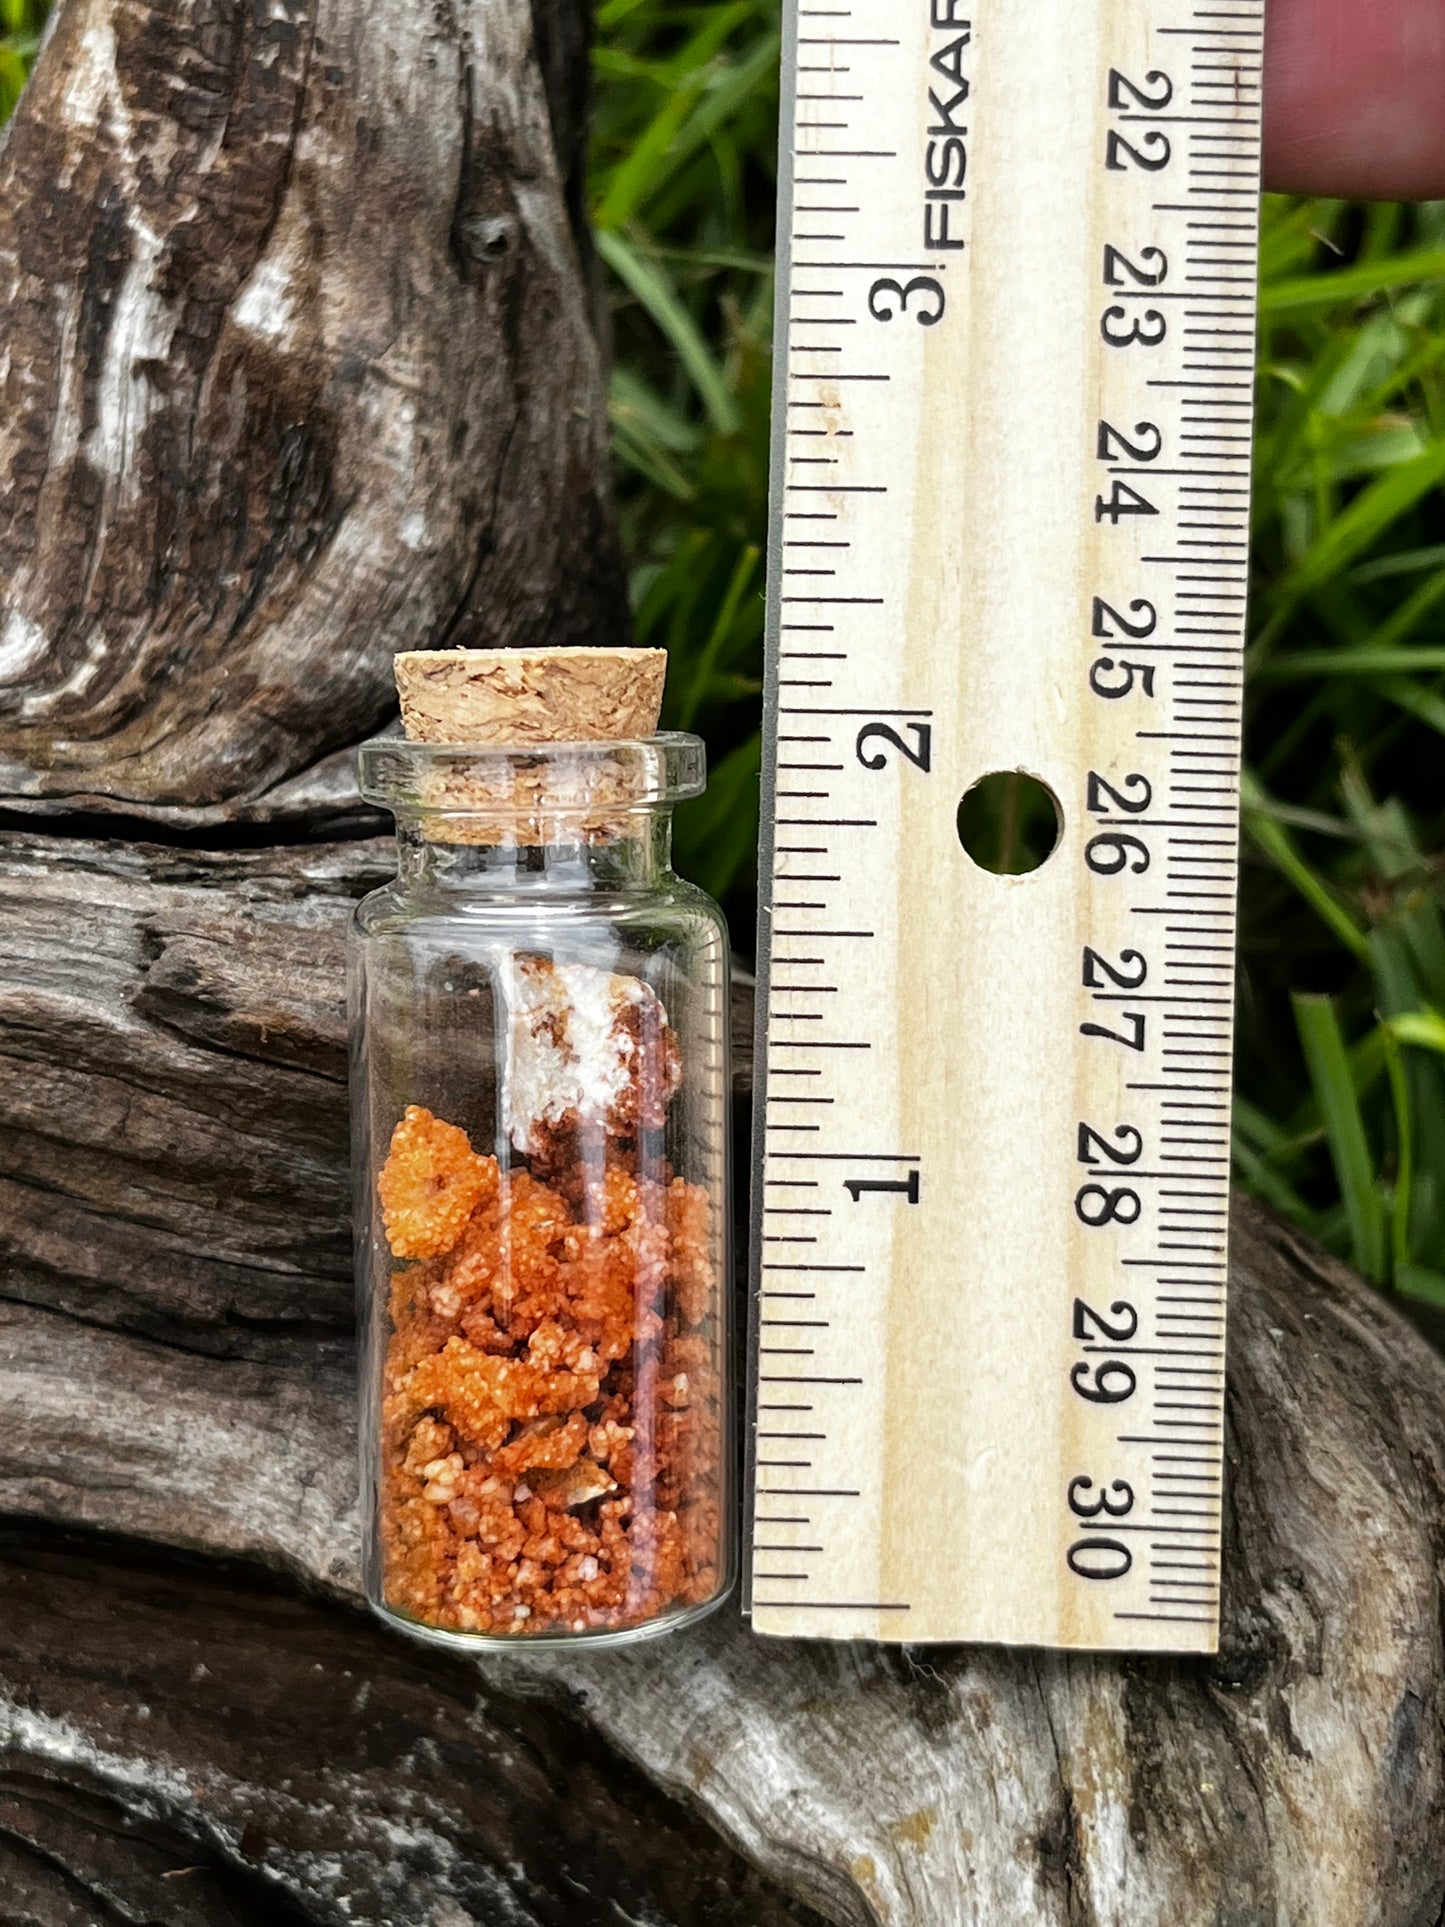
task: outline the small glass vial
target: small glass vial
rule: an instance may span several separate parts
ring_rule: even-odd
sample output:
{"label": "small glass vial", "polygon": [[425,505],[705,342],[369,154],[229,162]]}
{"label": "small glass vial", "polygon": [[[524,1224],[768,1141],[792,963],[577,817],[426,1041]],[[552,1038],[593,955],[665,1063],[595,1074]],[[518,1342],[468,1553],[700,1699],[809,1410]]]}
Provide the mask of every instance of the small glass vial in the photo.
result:
{"label": "small glass vial", "polygon": [[670,869],[671,808],[704,787],[703,745],[688,735],[655,735],[643,740],[460,747],[381,738],[361,749],[362,793],[396,814],[399,875],[357,907],[350,975],[367,1594],[378,1613],[412,1632],[448,1645],[626,1641],[671,1629],[708,1612],[731,1585],[732,1467],[728,1249],[728,942],[720,910]]}

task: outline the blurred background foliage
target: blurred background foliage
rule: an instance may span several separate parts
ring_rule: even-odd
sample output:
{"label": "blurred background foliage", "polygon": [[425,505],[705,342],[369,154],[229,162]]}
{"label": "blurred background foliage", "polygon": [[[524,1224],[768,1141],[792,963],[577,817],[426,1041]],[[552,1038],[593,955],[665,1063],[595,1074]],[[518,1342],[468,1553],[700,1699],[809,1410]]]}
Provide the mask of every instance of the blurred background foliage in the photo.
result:
{"label": "blurred background foliage", "polygon": [[23,86],[36,50],[48,8],[47,0],[0,0],[0,123],[8,118]]}
{"label": "blurred background foliage", "polygon": [[[1445,1308],[1445,207],[1270,200],[1265,203],[1251,640],[1249,645],[1236,1159],[1237,1180],[1356,1263],[1383,1287]],[[779,0],[598,0],[592,208],[611,297],[615,362],[611,403],[624,534],[631,554],[638,636],[672,654],[668,724],[700,730],[713,756],[712,788],[678,825],[680,863],[725,901],[743,946],[753,927],[768,457]],[[0,0],[0,118],[12,107],[38,39],[44,0]]]}

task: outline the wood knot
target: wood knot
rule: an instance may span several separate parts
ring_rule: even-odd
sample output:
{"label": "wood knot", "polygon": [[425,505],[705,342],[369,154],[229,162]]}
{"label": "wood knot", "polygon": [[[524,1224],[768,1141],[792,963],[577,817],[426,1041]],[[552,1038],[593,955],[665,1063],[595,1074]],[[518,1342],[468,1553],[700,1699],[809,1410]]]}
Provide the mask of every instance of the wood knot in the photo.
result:
{"label": "wood knot", "polygon": [[465,215],[457,224],[457,241],[465,258],[479,266],[487,267],[499,265],[514,252],[518,237],[518,223],[514,215],[504,213],[478,214]]}

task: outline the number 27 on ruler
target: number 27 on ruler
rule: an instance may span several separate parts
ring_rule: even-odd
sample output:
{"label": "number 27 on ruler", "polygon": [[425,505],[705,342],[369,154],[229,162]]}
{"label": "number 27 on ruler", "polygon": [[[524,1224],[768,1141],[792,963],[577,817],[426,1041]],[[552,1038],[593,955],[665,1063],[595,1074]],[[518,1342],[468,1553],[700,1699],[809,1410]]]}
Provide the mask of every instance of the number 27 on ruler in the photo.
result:
{"label": "number 27 on ruler", "polygon": [[[1240,685],[1247,547],[1262,7],[1258,0],[853,0],[827,7],[799,2],[789,21],[784,119],[760,956],[749,1609],[760,1633],[1207,1651],[1216,1641]],[[1057,799],[1058,846],[1031,875],[992,875],[961,847],[959,803],[983,776],[1023,771]]]}

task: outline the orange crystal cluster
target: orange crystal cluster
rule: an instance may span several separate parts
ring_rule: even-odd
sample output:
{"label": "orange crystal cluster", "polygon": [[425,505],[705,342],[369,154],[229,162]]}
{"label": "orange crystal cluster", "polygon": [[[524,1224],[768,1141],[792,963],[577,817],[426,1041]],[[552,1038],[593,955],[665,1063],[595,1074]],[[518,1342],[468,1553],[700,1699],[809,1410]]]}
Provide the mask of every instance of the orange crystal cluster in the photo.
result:
{"label": "orange crystal cluster", "polygon": [[649,1176],[634,1150],[609,1142],[605,1161],[502,1172],[496,1159],[476,1153],[462,1130],[413,1105],[396,1128],[378,1186],[388,1244],[404,1265],[394,1273],[383,1395],[380,1518],[386,1600],[396,1610],[434,1627],[489,1634],[575,1633],[636,1625],[711,1598],[719,1586],[722,1427],[718,1316],[708,1193],[659,1167]]}

